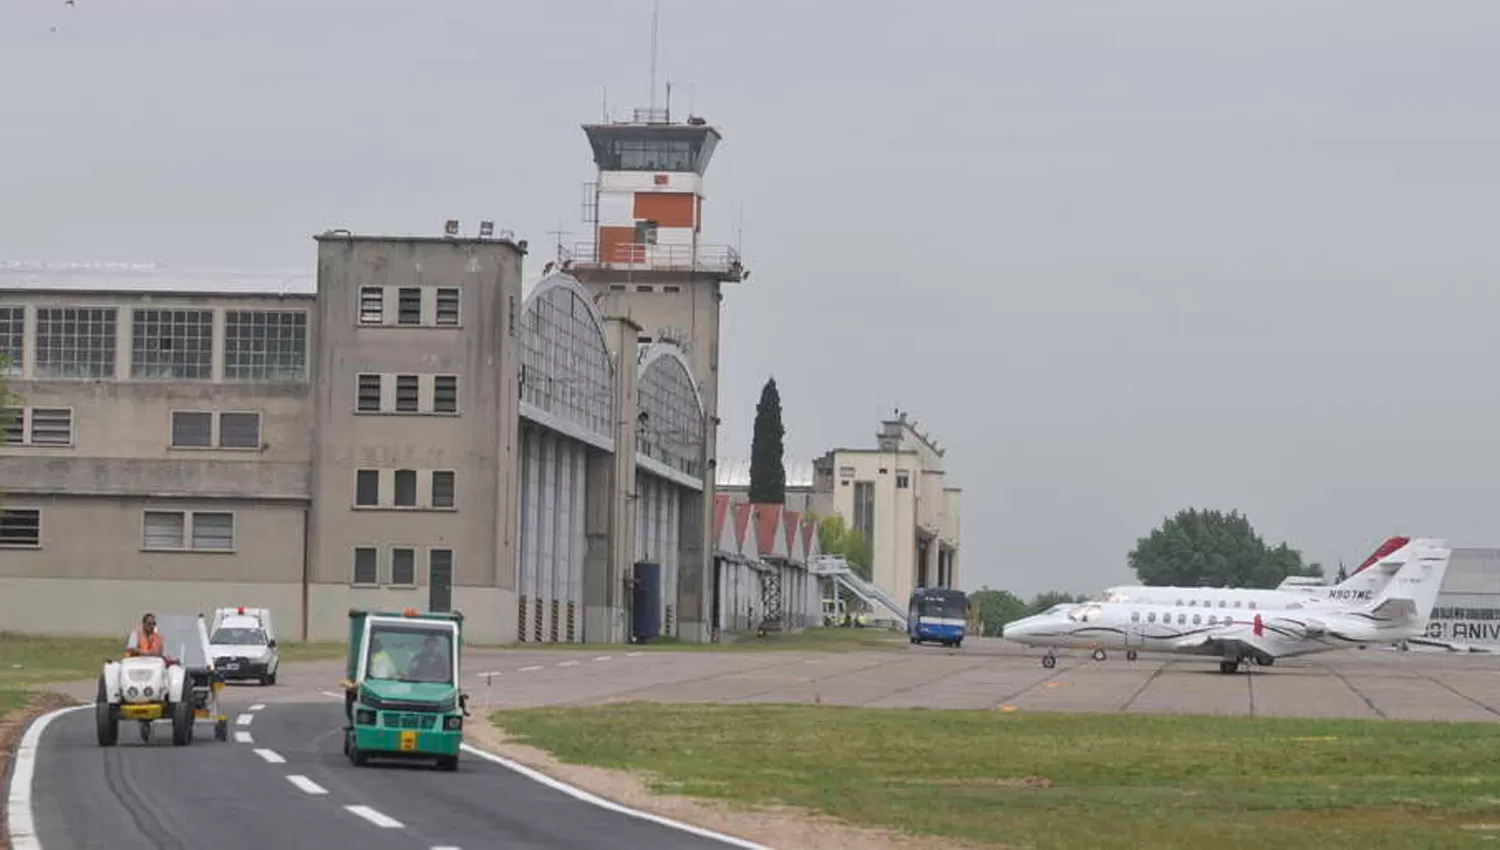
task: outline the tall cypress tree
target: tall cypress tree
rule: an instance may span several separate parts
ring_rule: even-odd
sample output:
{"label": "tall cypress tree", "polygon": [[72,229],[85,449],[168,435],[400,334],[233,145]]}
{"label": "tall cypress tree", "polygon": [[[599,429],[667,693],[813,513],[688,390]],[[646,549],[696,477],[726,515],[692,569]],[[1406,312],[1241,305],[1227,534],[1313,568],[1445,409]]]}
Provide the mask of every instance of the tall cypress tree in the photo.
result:
{"label": "tall cypress tree", "polygon": [[785,500],[786,473],[783,463],[784,447],[783,443],[784,431],[779,393],[773,376],[764,386],[757,406],[751,451],[750,481],[748,497],[751,502],[782,504]]}

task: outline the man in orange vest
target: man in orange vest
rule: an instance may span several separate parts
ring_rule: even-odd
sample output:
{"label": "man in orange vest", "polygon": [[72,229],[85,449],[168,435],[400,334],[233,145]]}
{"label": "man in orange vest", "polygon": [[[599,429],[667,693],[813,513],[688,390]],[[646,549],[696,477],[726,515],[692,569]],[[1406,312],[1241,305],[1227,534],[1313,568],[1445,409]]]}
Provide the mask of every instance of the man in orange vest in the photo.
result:
{"label": "man in orange vest", "polygon": [[148,613],[143,616],[141,625],[137,630],[134,636],[134,647],[127,649],[127,656],[164,656],[164,641],[161,634],[156,630],[156,620],[154,614]]}

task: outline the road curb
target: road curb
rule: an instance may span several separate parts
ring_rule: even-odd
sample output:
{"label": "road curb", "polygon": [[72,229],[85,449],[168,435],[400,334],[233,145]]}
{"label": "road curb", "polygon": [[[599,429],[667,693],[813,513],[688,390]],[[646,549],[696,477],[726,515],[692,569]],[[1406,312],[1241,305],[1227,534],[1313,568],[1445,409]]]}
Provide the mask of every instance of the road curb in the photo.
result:
{"label": "road curb", "polygon": [[33,718],[24,726],[21,736],[11,752],[7,771],[5,817],[6,836],[10,850],[43,850],[36,832],[34,815],[31,804],[32,784],[35,770],[36,754],[42,735],[51,722],[66,714],[92,707],[92,702],[54,709]]}
{"label": "road curb", "polygon": [[650,822],[745,850],[775,850],[767,846],[623,805],[599,796],[550,776],[524,764],[464,742],[462,751],[503,767],[538,783],[568,795],[582,802],[610,811]]}

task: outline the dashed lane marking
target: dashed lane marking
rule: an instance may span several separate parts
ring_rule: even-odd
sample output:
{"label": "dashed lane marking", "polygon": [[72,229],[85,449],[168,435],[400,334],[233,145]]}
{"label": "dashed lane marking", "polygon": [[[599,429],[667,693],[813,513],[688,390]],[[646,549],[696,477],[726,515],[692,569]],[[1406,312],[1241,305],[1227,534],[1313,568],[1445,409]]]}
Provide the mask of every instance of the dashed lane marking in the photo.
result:
{"label": "dashed lane marking", "polygon": [[236,721],[238,726],[248,726],[254,721],[254,715],[250,714],[242,714],[238,716]]}
{"label": "dashed lane marking", "polygon": [[277,764],[285,763],[285,758],[273,751],[268,749],[255,749],[254,752],[268,763]]}
{"label": "dashed lane marking", "polygon": [[320,694],[326,696],[334,698],[340,698],[344,697],[344,694],[336,692],[328,691],[321,691]]}
{"label": "dashed lane marking", "polygon": [[257,704],[250,706],[250,711],[257,712],[265,708],[265,704]]}
{"label": "dashed lane marking", "polygon": [[642,655],[645,653],[637,651],[638,652],[631,652],[625,653],[625,657],[637,657]]}
{"label": "dashed lane marking", "polygon": [[235,731],[235,739],[237,743],[248,744],[254,743],[250,732],[243,731]]}
{"label": "dashed lane marking", "polygon": [[607,656],[600,656],[593,659],[595,662],[599,662],[611,660],[612,656],[605,655]]}
{"label": "dashed lane marking", "polygon": [[520,668],[518,672],[529,672],[537,670],[543,669],[543,665],[534,665],[531,666]]}
{"label": "dashed lane marking", "polygon": [[311,780],[307,777],[302,775],[289,775],[285,778],[297,788],[309,794],[316,795],[324,795],[328,793],[326,789]]}
{"label": "dashed lane marking", "polygon": [[363,805],[346,805],[345,809],[379,827],[384,828],[403,828],[402,823],[378,811]]}
{"label": "dashed lane marking", "polygon": [[571,660],[558,663],[557,667],[566,667],[575,666],[581,663],[576,660]]}

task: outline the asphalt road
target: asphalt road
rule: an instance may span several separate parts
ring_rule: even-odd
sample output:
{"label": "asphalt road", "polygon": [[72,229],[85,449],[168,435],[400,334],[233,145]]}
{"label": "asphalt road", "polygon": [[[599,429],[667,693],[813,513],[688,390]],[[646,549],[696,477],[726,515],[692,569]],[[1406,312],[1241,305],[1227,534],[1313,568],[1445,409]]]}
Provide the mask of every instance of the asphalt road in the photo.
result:
{"label": "asphalt road", "polygon": [[379,850],[479,850],[483,848],[632,848],[718,850],[732,845],[596,806],[466,752],[455,774],[399,764],[354,767],[341,752],[342,703],[269,703],[231,715],[233,732],[228,742],[214,741],[210,726],[201,724],[191,746],[174,747],[166,723],[158,724],[151,742],[141,743],[135,724],[122,723],[120,743],[111,749],[97,746],[91,707],[60,716],[45,729],[40,740],[32,786],[32,809],[42,850],[199,850],[294,850],[348,846]]}

